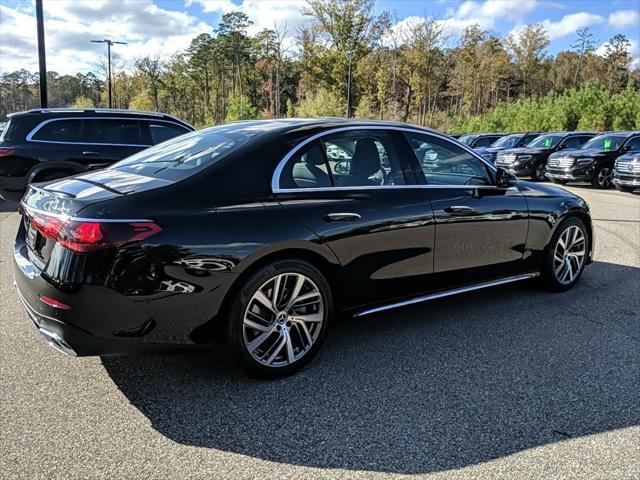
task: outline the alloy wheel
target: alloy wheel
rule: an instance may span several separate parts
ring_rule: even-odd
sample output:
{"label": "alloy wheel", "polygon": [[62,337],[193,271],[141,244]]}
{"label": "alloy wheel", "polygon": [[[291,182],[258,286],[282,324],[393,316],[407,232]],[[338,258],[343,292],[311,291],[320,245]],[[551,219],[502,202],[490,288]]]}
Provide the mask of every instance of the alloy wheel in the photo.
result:
{"label": "alloy wheel", "polygon": [[325,309],[324,300],[317,285],[308,277],[300,273],[280,273],[269,279],[258,288],[249,301],[243,317],[243,336],[246,349],[254,359],[263,365],[271,367],[279,367],[292,364],[304,356],[312,347],[316,341],[322,328]]}
{"label": "alloy wheel", "polygon": [[582,229],[576,225],[571,225],[560,235],[555,246],[554,255],[554,271],[556,278],[561,284],[566,285],[570,284],[576,279],[580,272],[584,263],[586,252],[586,238]]}
{"label": "alloy wheel", "polygon": [[604,168],[600,169],[597,176],[597,181],[599,186],[603,188],[609,187],[611,185],[612,179],[612,170],[609,168]]}
{"label": "alloy wheel", "polygon": [[535,168],[535,170],[534,174],[536,178],[536,180],[540,181],[544,180],[545,176],[544,176],[546,169],[545,165],[543,163],[539,163]]}

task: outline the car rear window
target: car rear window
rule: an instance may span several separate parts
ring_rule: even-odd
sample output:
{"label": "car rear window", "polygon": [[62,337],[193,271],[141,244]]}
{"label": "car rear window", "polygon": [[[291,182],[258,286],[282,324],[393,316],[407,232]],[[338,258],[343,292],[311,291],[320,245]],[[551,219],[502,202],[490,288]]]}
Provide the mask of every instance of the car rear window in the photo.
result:
{"label": "car rear window", "polygon": [[82,143],[120,144],[123,145],[141,145],[141,139],[139,123],[137,120],[117,119],[94,119],[88,118],[84,120],[84,127],[80,138]]}
{"label": "car rear window", "polygon": [[175,124],[162,122],[149,122],[149,129],[151,136],[153,146],[154,145],[158,144],[170,139],[188,132],[189,130],[185,129],[185,128]]}
{"label": "car rear window", "polygon": [[79,138],[82,125],[82,120],[69,119],[59,120],[57,119],[48,121],[40,126],[32,136],[31,140],[58,142],[76,142]]}
{"label": "car rear window", "polygon": [[111,166],[113,168],[146,176],[176,181],[187,177],[211,165],[227,154],[235,150],[246,143],[253,136],[263,131],[258,129],[242,128],[237,124],[219,126],[186,134],[137,153]]}

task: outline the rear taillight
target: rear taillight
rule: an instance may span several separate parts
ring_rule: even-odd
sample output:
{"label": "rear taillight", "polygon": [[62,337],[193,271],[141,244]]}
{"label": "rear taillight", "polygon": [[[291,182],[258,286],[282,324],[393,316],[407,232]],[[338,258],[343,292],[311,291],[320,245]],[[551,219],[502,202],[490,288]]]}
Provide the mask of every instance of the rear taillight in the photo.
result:
{"label": "rear taillight", "polygon": [[0,147],[0,158],[2,157],[6,157],[11,155],[14,153],[14,149],[8,148]]}
{"label": "rear taillight", "polygon": [[126,244],[146,239],[160,232],[162,228],[152,221],[134,222],[118,221],[112,222],[67,220],[39,213],[31,218],[31,224],[39,231],[41,235],[58,243],[69,250],[80,253],[85,253],[119,247]]}

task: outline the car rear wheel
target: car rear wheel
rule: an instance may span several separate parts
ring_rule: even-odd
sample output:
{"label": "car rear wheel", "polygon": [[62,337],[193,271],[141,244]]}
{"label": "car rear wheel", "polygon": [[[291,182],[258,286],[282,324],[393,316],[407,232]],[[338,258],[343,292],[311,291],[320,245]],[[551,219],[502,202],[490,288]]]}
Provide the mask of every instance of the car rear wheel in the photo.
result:
{"label": "car rear wheel", "polygon": [[293,374],[314,358],[325,338],[333,312],[331,289],[324,277],[312,264],[299,260],[286,260],[276,262],[263,267],[244,283],[233,303],[226,333],[226,341],[228,352],[236,365],[250,375],[262,378],[278,378]]}
{"label": "car rear wheel", "polygon": [[612,180],[613,174],[612,169],[606,166],[600,166],[595,172],[592,178],[592,186],[602,189],[608,189],[612,184]]}
{"label": "car rear wheel", "polygon": [[542,269],[542,278],[544,286],[549,290],[557,292],[566,291],[576,284],[583,272],[589,249],[589,239],[584,221],[576,217],[571,217],[559,225],[551,240]]}
{"label": "car rear wheel", "polygon": [[545,177],[546,163],[542,160],[535,163],[532,169],[531,176],[532,180],[538,182],[546,180],[545,179]]}

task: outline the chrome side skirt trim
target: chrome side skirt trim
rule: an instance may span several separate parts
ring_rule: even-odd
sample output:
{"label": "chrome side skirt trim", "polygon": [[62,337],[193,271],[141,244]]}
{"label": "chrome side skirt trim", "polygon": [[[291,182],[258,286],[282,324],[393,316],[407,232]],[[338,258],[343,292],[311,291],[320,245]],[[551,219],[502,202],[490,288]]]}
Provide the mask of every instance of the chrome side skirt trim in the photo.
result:
{"label": "chrome side skirt trim", "polygon": [[433,300],[458,294],[496,286],[534,278],[540,275],[538,272],[535,272],[497,279],[472,285],[444,291],[439,292],[402,301],[365,310],[356,314],[355,317],[360,317],[401,307]]}

